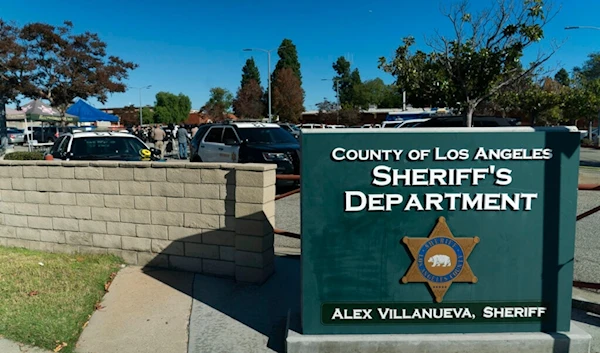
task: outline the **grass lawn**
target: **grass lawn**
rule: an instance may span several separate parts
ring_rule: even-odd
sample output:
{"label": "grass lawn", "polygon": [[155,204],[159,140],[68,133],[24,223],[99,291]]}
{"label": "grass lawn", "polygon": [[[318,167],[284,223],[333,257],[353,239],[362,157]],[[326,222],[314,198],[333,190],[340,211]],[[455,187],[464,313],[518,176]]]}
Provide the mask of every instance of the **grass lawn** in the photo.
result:
{"label": "grass lawn", "polygon": [[54,254],[23,249],[0,247],[0,335],[11,340],[52,350],[63,342],[68,343],[59,352],[72,352],[84,325],[105,293],[104,286],[110,279],[111,274],[118,271],[122,262],[118,257],[103,255],[80,255]]}

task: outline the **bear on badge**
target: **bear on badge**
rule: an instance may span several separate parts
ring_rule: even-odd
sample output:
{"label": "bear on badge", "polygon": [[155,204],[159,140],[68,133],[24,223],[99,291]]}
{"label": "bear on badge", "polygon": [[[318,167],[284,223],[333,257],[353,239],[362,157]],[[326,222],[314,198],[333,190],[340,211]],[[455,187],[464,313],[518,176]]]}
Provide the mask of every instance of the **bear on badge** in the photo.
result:
{"label": "bear on badge", "polygon": [[441,266],[444,267],[448,267],[452,266],[450,257],[446,255],[434,255],[428,259],[428,263],[432,263],[432,267],[437,267]]}

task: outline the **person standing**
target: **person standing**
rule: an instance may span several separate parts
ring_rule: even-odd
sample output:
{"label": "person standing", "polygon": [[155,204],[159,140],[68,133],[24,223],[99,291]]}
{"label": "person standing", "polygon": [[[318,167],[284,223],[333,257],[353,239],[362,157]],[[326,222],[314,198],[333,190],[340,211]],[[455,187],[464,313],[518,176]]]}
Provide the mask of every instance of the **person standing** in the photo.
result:
{"label": "person standing", "polygon": [[198,130],[198,128],[199,130],[198,125],[194,125],[194,126],[191,131],[191,138],[193,138]]}
{"label": "person standing", "polygon": [[187,159],[188,157],[188,144],[189,134],[187,130],[185,128],[183,124],[181,124],[181,125],[177,130],[177,134],[179,157],[181,159]]}
{"label": "person standing", "polygon": [[161,151],[161,157],[164,158],[165,152],[164,140],[166,136],[165,132],[159,125],[155,125],[155,127],[153,131],[152,132],[152,137],[154,141],[155,147]]}

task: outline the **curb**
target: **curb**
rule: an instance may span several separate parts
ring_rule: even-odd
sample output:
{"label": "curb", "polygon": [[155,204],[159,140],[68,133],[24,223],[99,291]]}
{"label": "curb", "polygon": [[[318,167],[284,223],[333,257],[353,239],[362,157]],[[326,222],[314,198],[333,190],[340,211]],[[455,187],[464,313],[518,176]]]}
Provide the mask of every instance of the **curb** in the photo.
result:
{"label": "curb", "polygon": [[587,312],[592,312],[592,313],[600,315],[600,304],[587,301],[583,300],[580,298],[575,297],[573,298],[572,299],[572,307],[577,309],[586,311]]}
{"label": "curb", "polygon": [[274,252],[276,256],[300,256],[301,254],[301,249],[296,248],[280,247],[274,247]]}

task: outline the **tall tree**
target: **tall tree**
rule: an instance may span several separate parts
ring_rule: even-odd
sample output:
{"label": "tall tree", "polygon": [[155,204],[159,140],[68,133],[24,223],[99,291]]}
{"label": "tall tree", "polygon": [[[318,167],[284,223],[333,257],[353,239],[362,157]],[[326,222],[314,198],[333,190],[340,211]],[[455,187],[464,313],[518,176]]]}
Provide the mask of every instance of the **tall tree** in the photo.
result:
{"label": "tall tree", "polygon": [[385,84],[381,78],[377,78],[370,80],[364,81],[361,86],[361,92],[362,100],[367,103],[367,105],[371,104],[381,106],[382,102],[385,100],[389,90],[388,86]]}
{"label": "tall tree", "polygon": [[570,80],[569,74],[566,69],[562,68],[555,74],[554,79],[555,81],[564,86],[570,86],[571,81]]}
{"label": "tall tree", "polygon": [[255,80],[259,87],[261,83],[259,70],[255,63],[255,62],[252,56],[251,58],[247,59],[245,64],[242,69],[242,76],[241,83],[240,87],[242,87],[250,81]]}
{"label": "tall tree", "polygon": [[258,119],[262,117],[265,109],[262,99],[263,95],[263,91],[258,82],[252,79],[245,83],[238,89],[235,100],[233,102],[233,108],[236,116],[238,117],[252,119]]}
{"label": "tall tree", "polygon": [[600,79],[600,53],[592,53],[588,55],[588,58],[581,67],[575,67],[572,71],[581,79],[587,81],[592,81],[596,79]]}
{"label": "tall tree", "polygon": [[107,54],[106,43],[101,40],[97,34],[88,32],[78,34],[72,33],[73,27],[71,22],[65,21],[63,26],[55,26],[43,23],[31,23],[22,27],[19,33],[19,39],[24,50],[23,56],[25,60],[33,62],[36,66],[28,73],[30,78],[23,83],[22,92],[23,96],[48,100],[52,105],[64,113],[73,100],[78,97],[82,99],[95,98],[102,103],[106,102],[110,93],[125,92],[126,86],[123,81],[127,79],[129,72],[138,66],[134,63],[126,61],[118,57]]}
{"label": "tall tree", "polygon": [[0,18],[0,104],[7,102],[16,100],[18,96],[22,94],[25,87],[30,86],[33,72],[35,69],[35,64],[32,59],[25,55],[27,51],[20,37],[21,33],[21,28],[14,24],[5,22]]}
{"label": "tall tree", "polygon": [[149,107],[143,107],[142,110],[142,120],[144,124],[151,124],[155,122],[155,117],[154,119],[155,114],[153,110]]}
{"label": "tall tree", "polygon": [[291,68],[283,68],[279,73],[276,80],[273,84],[273,109],[279,116],[280,120],[286,122],[296,123],[300,120],[302,112],[304,111],[303,102],[304,104],[304,92],[301,87],[299,79]]}
{"label": "tall tree", "polygon": [[290,39],[283,39],[283,40],[279,47],[277,52],[279,59],[273,72],[272,77],[273,82],[277,81],[277,77],[282,70],[287,68],[291,69],[294,74],[297,77],[300,87],[302,84],[301,66],[298,57],[297,48]]}
{"label": "tall tree", "polygon": [[206,103],[202,109],[204,111],[217,121],[225,118],[225,114],[230,112],[231,107],[233,103],[233,96],[227,89],[219,87],[215,87],[210,89],[210,95],[209,99]]}
{"label": "tall tree", "polygon": [[181,93],[177,95],[167,92],[157,92],[156,97],[155,110],[153,116],[153,121],[166,124],[173,123],[180,123],[186,120],[189,116],[191,108],[191,101],[189,97]]}
{"label": "tall tree", "polygon": [[[415,64],[432,64],[433,71],[441,73],[418,83],[418,87],[430,86],[439,87],[443,97],[447,95],[449,104],[459,103],[462,111],[466,114],[466,126],[472,126],[472,116],[478,105],[491,97],[501,89],[522,77],[533,73],[554,54],[555,50],[545,54],[541,54],[524,69],[519,64],[523,51],[543,38],[543,29],[553,15],[547,16],[544,9],[547,4],[542,0],[499,0],[496,5],[471,15],[467,2],[462,2],[452,7],[450,11],[443,14],[449,19],[454,31],[452,37],[439,36],[428,42],[433,52],[427,54],[421,51],[411,53],[410,48],[414,43],[414,38],[406,38],[396,52],[396,56],[389,61],[384,58],[380,58],[380,67],[395,76],[400,87],[405,87],[411,76],[415,75]],[[417,90],[416,95],[422,93]]]}
{"label": "tall tree", "polygon": [[351,63],[343,57],[339,57],[333,64],[332,67],[337,74],[333,79],[333,87],[335,91],[337,85],[340,103],[343,106],[362,107],[365,103],[362,96],[361,87],[362,81],[358,69],[351,70]]}

